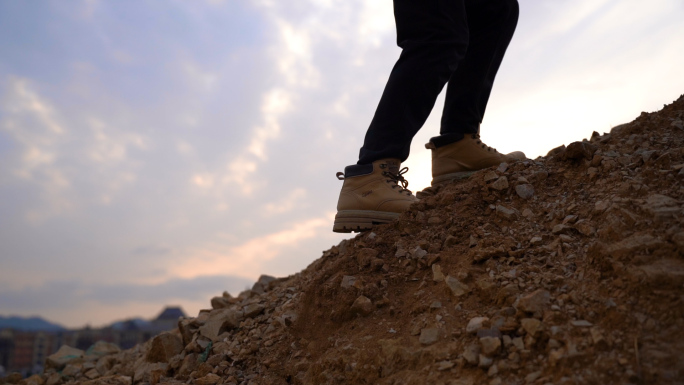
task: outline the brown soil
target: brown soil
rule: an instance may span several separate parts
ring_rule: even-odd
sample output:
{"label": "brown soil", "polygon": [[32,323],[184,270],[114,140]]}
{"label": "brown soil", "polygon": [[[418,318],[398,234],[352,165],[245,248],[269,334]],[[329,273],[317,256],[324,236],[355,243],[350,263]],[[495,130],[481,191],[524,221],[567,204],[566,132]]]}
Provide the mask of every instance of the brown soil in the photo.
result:
{"label": "brown soil", "polygon": [[657,113],[642,113],[635,121],[613,128],[611,132],[553,150],[545,157],[480,171],[469,178],[419,192],[420,201],[398,220],[334,246],[299,274],[269,282],[266,278],[236,299],[226,295],[212,299],[214,309],[180,322],[180,329],[130,350],[97,359],[98,370],[86,377],[88,359],[74,360],[60,372],[49,368],[41,378],[51,384],[89,381],[93,384],[137,383],[266,384],[684,384],[684,158],[684,96]]}

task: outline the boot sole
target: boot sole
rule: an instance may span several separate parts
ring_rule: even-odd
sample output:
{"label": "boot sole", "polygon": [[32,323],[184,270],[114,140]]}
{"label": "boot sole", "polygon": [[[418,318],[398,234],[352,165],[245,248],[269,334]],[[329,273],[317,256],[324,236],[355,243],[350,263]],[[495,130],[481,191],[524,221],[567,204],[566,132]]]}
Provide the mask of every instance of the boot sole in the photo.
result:
{"label": "boot sole", "polygon": [[336,213],[333,229],[334,232],[342,233],[361,232],[371,230],[373,226],[392,222],[400,216],[400,213],[399,213],[365,210],[343,210]]}
{"label": "boot sole", "polygon": [[435,186],[441,184],[447,183],[452,181],[457,180],[467,179],[477,171],[465,171],[461,172],[446,174],[438,177],[434,177],[431,183],[432,186]]}

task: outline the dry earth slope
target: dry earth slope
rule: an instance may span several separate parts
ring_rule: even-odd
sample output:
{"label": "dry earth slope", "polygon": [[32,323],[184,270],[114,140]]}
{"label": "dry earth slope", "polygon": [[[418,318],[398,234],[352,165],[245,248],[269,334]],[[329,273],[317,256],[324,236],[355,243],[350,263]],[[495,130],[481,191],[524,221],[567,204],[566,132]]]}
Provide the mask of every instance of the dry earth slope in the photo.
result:
{"label": "dry earth slope", "polygon": [[179,328],[128,351],[119,352],[103,343],[86,352],[64,350],[50,358],[51,369],[24,382],[105,384],[158,383],[231,384],[684,384],[684,367],[684,103],[684,95],[657,113],[642,113],[635,121],[613,128],[611,132],[549,151],[548,156],[483,170],[466,179],[419,192],[421,200],[395,222],[361,234],[326,251],[304,271],[286,278],[262,277],[253,288],[234,299],[226,294],[211,300],[212,310],[201,311],[197,317],[179,321]]}

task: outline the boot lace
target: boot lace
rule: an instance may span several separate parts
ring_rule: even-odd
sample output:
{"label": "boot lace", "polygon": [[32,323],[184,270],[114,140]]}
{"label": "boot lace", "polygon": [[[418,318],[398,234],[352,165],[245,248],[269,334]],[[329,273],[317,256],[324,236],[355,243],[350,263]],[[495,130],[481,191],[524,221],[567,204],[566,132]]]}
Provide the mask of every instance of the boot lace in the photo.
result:
{"label": "boot lace", "polygon": [[399,194],[406,192],[407,195],[412,195],[412,191],[407,189],[409,182],[405,179],[403,175],[408,171],[408,167],[403,167],[396,175],[388,171],[383,171],[381,175],[388,177],[387,182],[392,184],[392,188],[400,188]]}
{"label": "boot lace", "polygon": [[480,137],[479,134],[472,134],[472,138],[476,140],[476,144],[481,145],[482,148],[487,150],[488,151],[493,151],[497,153],[499,152],[496,149],[489,146],[488,146],[482,142]]}

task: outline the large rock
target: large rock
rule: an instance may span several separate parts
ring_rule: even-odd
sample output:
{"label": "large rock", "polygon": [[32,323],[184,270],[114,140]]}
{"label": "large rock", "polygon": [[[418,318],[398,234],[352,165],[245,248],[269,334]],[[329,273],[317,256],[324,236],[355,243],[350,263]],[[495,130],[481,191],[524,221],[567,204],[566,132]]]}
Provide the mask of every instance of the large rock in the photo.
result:
{"label": "large rock", "polygon": [[267,291],[272,287],[271,283],[277,280],[275,277],[267,275],[261,275],[257,281],[252,287],[252,291],[257,293],[259,294],[263,293]]}
{"label": "large rock", "polygon": [[150,347],[145,357],[145,360],[150,363],[160,363],[158,362],[167,363],[174,356],[181,353],[184,347],[180,337],[172,332],[165,332],[153,338],[150,344]]}
{"label": "large rock", "polygon": [[565,159],[579,160],[584,159],[591,159],[598,148],[594,145],[588,142],[574,142],[569,144],[565,150],[564,155]]}
{"label": "large rock", "polygon": [[218,342],[220,340],[219,336],[223,333],[238,327],[240,322],[244,317],[243,311],[239,311],[234,308],[229,308],[225,309],[216,309],[211,311],[209,317],[204,324],[199,329],[199,333],[203,336],[208,338],[214,342]]}
{"label": "large rock", "polygon": [[84,353],[82,350],[71,347],[67,345],[62,345],[59,350],[55,353],[49,356],[46,361],[47,366],[60,370],[67,364],[73,361],[84,357]]}

